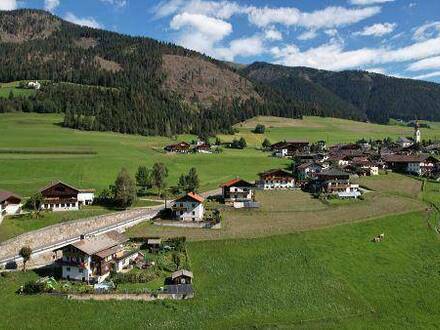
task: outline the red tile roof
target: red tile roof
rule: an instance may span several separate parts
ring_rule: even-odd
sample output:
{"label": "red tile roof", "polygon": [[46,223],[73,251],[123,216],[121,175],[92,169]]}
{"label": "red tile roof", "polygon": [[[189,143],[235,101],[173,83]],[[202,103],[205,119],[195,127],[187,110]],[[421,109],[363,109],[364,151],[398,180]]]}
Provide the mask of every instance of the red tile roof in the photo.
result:
{"label": "red tile roof", "polygon": [[202,203],[204,202],[204,198],[198,194],[193,192],[189,192],[184,196],[176,200],[176,201],[183,200],[187,198],[193,199],[194,200],[200,203]]}
{"label": "red tile roof", "polygon": [[248,185],[252,185],[250,183],[240,178],[234,178],[236,179],[232,179],[225,183],[220,186],[221,187],[230,187],[240,182],[242,182]]}

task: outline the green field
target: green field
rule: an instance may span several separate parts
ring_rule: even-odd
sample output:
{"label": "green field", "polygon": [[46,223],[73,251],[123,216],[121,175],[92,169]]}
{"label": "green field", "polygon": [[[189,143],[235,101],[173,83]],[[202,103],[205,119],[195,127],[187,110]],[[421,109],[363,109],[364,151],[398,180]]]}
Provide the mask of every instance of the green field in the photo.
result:
{"label": "green field", "polygon": [[[170,170],[169,184],[174,185],[180,175],[194,166],[199,172],[202,190],[212,189],[229,179],[239,176],[249,180],[254,180],[258,172],[266,169],[289,165],[288,161],[269,157],[269,155],[253,148],[263,140],[264,136],[250,133],[256,122],[264,122],[267,126],[267,136],[273,141],[288,139],[307,139],[312,141],[324,139],[331,143],[355,140],[364,137],[382,138],[389,136],[411,135],[411,128],[368,124],[337,119],[307,117],[303,120],[277,119],[266,117],[245,123],[236,136],[245,136],[251,146],[244,150],[234,150],[226,149],[220,154],[167,155],[155,150],[175,141],[161,137],[147,137],[126,135],[107,132],[86,132],[63,128],[59,124],[63,119],[62,115],[48,114],[37,114],[12,113],[0,115],[0,166],[2,173],[0,180],[0,189],[10,190],[26,196],[53,180],[60,179],[82,188],[96,188],[98,192],[112,183],[121,167],[126,167],[133,175],[139,165],[151,166],[155,162],[164,162]],[[423,137],[440,137],[440,125],[433,123],[431,129],[422,129]],[[189,141],[195,137],[181,136],[177,139]],[[222,140],[231,140],[234,136],[222,136]]]}
{"label": "green field", "polygon": [[[440,317],[438,302],[440,287],[438,277],[440,258],[438,251],[440,242],[437,235],[427,227],[422,213],[410,213],[356,224],[335,227],[328,229],[260,239],[228,240],[189,243],[189,254],[195,277],[196,297],[190,301],[141,303],[137,302],[77,302],[55,297],[20,297],[15,292],[21,283],[37,276],[33,273],[14,273],[0,279],[0,312],[4,317],[0,318],[0,328],[13,328],[23,325],[34,328],[56,329],[62,323],[68,328],[80,328],[86,325],[92,329],[102,328],[103,323],[112,328],[217,328],[257,328],[280,327],[352,329],[361,328],[435,328]],[[379,233],[385,233],[385,241],[379,244],[370,243],[370,239]]]}
{"label": "green field", "polygon": [[[438,307],[440,248],[439,236],[426,221],[438,221],[434,213],[425,213],[426,202],[439,202],[439,184],[393,174],[376,177],[361,178],[359,183],[371,190],[363,200],[338,203],[320,201],[303,192],[258,192],[257,197],[263,207],[257,210],[225,210],[222,230],[191,230],[164,228],[145,223],[131,229],[129,236],[187,236],[189,257],[195,277],[196,298],[188,301],[136,302],[81,302],[46,296],[20,296],[15,293],[19,286],[39,275],[33,272],[9,273],[0,277],[0,329],[21,328],[56,329],[63,325],[67,328],[148,328],[171,329],[280,328],[434,328],[438,326],[440,311]],[[160,160],[170,168],[169,184],[174,184],[180,174],[195,166],[200,174],[203,190],[214,188],[236,175],[252,181],[260,170],[289,165],[288,161],[273,158],[255,148],[265,137],[251,132],[257,122],[263,122],[268,127],[266,135],[272,140],[293,139],[326,140],[331,143],[352,141],[364,137],[381,138],[389,136],[411,135],[411,129],[397,126],[383,126],[332,119],[306,117],[303,121],[268,118],[255,119],[242,124],[237,135],[246,137],[251,147],[244,150],[227,150],[217,155],[167,155],[154,150],[174,141],[166,138],[133,136],[111,133],[85,132],[61,128],[61,115],[15,114],[0,114],[0,189],[11,190],[26,196],[52,180],[59,179],[83,188],[103,189],[112,182],[121,167],[127,167],[133,174],[139,165],[149,166]],[[86,216],[83,212],[104,212],[104,210],[84,210],[74,214],[48,213],[45,219],[7,218],[0,227],[0,240],[47,225]],[[423,130],[424,137],[440,136],[440,126],[434,122],[431,130]],[[372,243],[370,238],[385,232],[385,240],[379,244]],[[140,200],[137,207],[154,205],[153,201]],[[177,138],[191,140],[191,135]],[[225,141],[233,136],[222,136]]]}
{"label": "green field", "polygon": [[36,91],[33,89],[26,89],[18,88],[18,83],[20,82],[13,82],[9,83],[1,83],[0,86],[0,98],[8,98],[12,90],[12,92],[15,97],[20,96],[28,97],[36,94]]}
{"label": "green field", "polygon": [[[239,132],[237,136],[242,136],[252,145],[256,145],[260,146],[266,136],[272,142],[284,140],[307,140],[311,142],[315,142],[319,140],[325,140],[328,144],[347,143],[354,142],[359,139],[363,138],[368,139],[382,139],[385,137],[390,137],[396,139],[401,136],[413,136],[413,128],[400,126],[386,125],[380,125],[368,123],[357,122],[341,119],[317,117],[306,117],[302,120],[289,119],[274,117],[257,117],[235,125]],[[440,123],[430,123],[431,129],[422,129],[422,135],[423,139],[440,139]],[[258,123],[266,126],[266,131],[264,135],[254,134],[252,131]],[[230,136],[224,136],[223,139],[230,140]]]}

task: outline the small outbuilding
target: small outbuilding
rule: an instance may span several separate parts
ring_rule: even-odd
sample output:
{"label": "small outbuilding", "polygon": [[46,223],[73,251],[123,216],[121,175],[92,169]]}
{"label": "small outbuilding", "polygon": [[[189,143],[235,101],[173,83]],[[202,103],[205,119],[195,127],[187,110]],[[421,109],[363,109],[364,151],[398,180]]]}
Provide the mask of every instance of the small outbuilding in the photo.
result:
{"label": "small outbuilding", "polygon": [[193,279],[193,274],[191,271],[185,270],[178,270],[171,274],[171,279],[173,284],[177,285],[184,284],[191,284]]}

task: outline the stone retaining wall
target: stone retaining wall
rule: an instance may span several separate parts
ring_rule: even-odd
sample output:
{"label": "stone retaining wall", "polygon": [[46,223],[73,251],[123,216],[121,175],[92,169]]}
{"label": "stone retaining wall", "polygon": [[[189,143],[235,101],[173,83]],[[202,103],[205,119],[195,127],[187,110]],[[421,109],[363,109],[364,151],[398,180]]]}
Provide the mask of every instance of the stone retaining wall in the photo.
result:
{"label": "stone retaining wall", "polygon": [[89,300],[102,301],[117,300],[119,301],[124,300],[145,301],[164,300],[168,299],[175,300],[182,300],[189,299],[193,298],[193,294],[188,295],[176,294],[164,294],[166,293],[158,294],[143,293],[135,294],[111,293],[107,294],[69,294],[65,296],[69,299],[76,300]]}
{"label": "stone retaining wall", "polygon": [[89,232],[103,228],[136,218],[144,215],[147,216],[151,213],[151,209],[137,209],[133,210],[110,214],[79,220],[62,223],[50,226],[34,231],[26,233],[1,243],[0,244],[0,260],[18,255],[20,249],[24,246],[29,246],[34,250],[40,247],[50,245],[65,240],[80,236]]}

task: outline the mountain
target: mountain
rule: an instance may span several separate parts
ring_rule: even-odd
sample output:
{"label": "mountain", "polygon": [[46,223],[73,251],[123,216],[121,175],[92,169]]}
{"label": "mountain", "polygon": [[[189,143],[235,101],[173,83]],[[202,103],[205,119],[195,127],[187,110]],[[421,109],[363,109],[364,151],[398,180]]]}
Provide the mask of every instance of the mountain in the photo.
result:
{"label": "mountain", "polygon": [[[25,97],[12,95],[8,98],[0,99],[0,112],[18,111],[55,112],[65,113],[64,125],[71,128],[151,135],[171,135],[183,133],[206,134],[215,134],[219,132],[231,132],[233,124],[257,115],[270,115],[299,118],[303,115],[331,116],[350,119],[383,122],[389,117],[414,119],[414,114],[421,119],[439,119],[438,108],[440,95],[438,85],[358,72],[346,72],[338,73],[302,68],[291,68],[261,63],[246,66],[220,61],[169,43],[160,42],[149,38],[128,36],[112,32],[75,25],[43,11],[22,9],[14,11],[0,12],[0,82],[8,82],[25,80],[40,80],[43,84],[34,96]],[[404,91],[405,95],[400,95],[400,90]]]}
{"label": "mountain", "polygon": [[408,79],[395,78],[379,74],[362,71],[350,71],[334,72],[303,67],[288,67],[263,63],[254,63],[243,70],[244,75],[254,82],[259,82],[270,86],[286,97],[290,97],[304,103],[313,104],[318,108],[323,110],[324,116],[330,112],[337,117],[347,117],[351,113],[366,120],[381,123],[387,123],[391,117],[406,120],[423,119],[435,121],[440,121],[440,85],[433,83]]}

